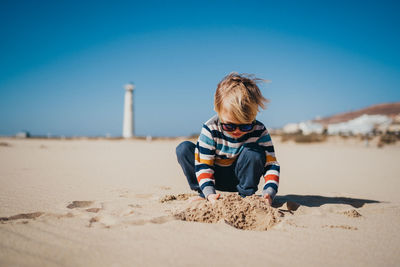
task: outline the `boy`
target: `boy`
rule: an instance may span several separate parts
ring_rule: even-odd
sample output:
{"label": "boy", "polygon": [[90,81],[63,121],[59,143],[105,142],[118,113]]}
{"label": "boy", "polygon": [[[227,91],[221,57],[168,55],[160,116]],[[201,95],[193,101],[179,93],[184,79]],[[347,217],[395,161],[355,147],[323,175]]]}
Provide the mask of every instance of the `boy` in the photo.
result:
{"label": "boy", "polygon": [[262,193],[263,197],[271,204],[278,190],[280,167],[275,157],[274,148],[269,133],[263,124],[255,119],[260,107],[264,109],[267,101],[262,95],[257,84],[261,79],[254,78],[250,75],[231,73],[218,84],[214,100],[214,108],[217,114],[208,120],[203,126],[196,145],[188,141],[183,142],[177,146],[176,151],[178,161],[182,168],[191,189],[199,192],[200,196],[212,202],[216,201],[221,196],[214,190],[237,192],[243,197],[253,195],[257,190],[260,178],[264,176],[265,182]]}

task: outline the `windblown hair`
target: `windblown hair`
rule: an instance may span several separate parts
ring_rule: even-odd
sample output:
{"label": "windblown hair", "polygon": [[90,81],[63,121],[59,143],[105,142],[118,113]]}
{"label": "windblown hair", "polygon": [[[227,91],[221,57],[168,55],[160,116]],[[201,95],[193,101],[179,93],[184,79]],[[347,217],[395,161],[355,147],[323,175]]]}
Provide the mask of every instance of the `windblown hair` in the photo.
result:
{"label": "windblown hair", "polygon": [[239,123],[250,123],[255,119],[260,107],[265,110],[268,100],[262,94],[257,84],[261,82],[268,82],[265,80],[257,78],[250,74],[239,74],[235,72],[232,72],[223,79],[218,85],[215,93],[214,104],[215,111],[219,114],[224,109],[232,114],[232,115]]}

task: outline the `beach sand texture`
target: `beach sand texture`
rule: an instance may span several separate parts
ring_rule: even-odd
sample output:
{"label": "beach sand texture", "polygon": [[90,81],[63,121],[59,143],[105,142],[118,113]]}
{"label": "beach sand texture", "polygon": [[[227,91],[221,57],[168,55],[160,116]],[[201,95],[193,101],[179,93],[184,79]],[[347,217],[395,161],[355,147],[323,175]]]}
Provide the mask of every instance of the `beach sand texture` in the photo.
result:
{"label": "beach sand texture", "polygon": [[175,149],[181,140],[157,140],[150,142],[139,140],[58,140],[30,139],[22,140],[2,138],[0,149],[0,266],[256,266],[400,266],[400,250],[400,146],[366,147],[363,142],[339,139],[317,144],[274,143],[282,170],[279,192],[272,208],[257,197],[242,199],[235,194],[223,192],[221,199],[214,205],[204,201],[188,202],[193,195],[176,160]]}

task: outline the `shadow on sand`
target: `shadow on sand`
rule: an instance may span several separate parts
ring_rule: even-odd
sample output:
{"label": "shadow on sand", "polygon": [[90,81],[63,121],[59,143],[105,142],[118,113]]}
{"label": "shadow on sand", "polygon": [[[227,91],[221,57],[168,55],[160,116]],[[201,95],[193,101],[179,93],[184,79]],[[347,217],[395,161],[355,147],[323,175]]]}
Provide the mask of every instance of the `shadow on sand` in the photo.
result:
{"label": "shadow on sand", "polygon": [[282,196],[276,196],[273,206],[277,208],[281,207],[285,202],[291,201],[299,204],[303,206],[312,207],[318,207],[325,204],[345,204],[350,205],[355,208],[359,208],[364,206],[364,204],[381,203],[381,201],[362,199],[342,197],[327,197],[316,195],[286,195]]}

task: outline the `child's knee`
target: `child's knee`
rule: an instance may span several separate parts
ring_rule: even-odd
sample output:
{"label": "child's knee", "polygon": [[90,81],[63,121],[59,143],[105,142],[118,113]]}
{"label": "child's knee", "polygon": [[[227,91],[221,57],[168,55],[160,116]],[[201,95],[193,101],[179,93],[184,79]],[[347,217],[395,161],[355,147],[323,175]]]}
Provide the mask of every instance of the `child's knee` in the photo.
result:
{"label": "child's knee", "polygon": [[176,154],[178,158],[182,157],[183,156],[187,153],[194,153],[194,150],[195,146],[192,142],[188,141],[185,141],[181,143],[176,147]]}
{"label": "child's knee", "polygon": [[266,157],[265,151],[261,150],[262,149],[249,148],[245,147],[241,153],[241,157],[244,158],[249,161],[254,162],[258,162],[263,165],[265,165]]}

